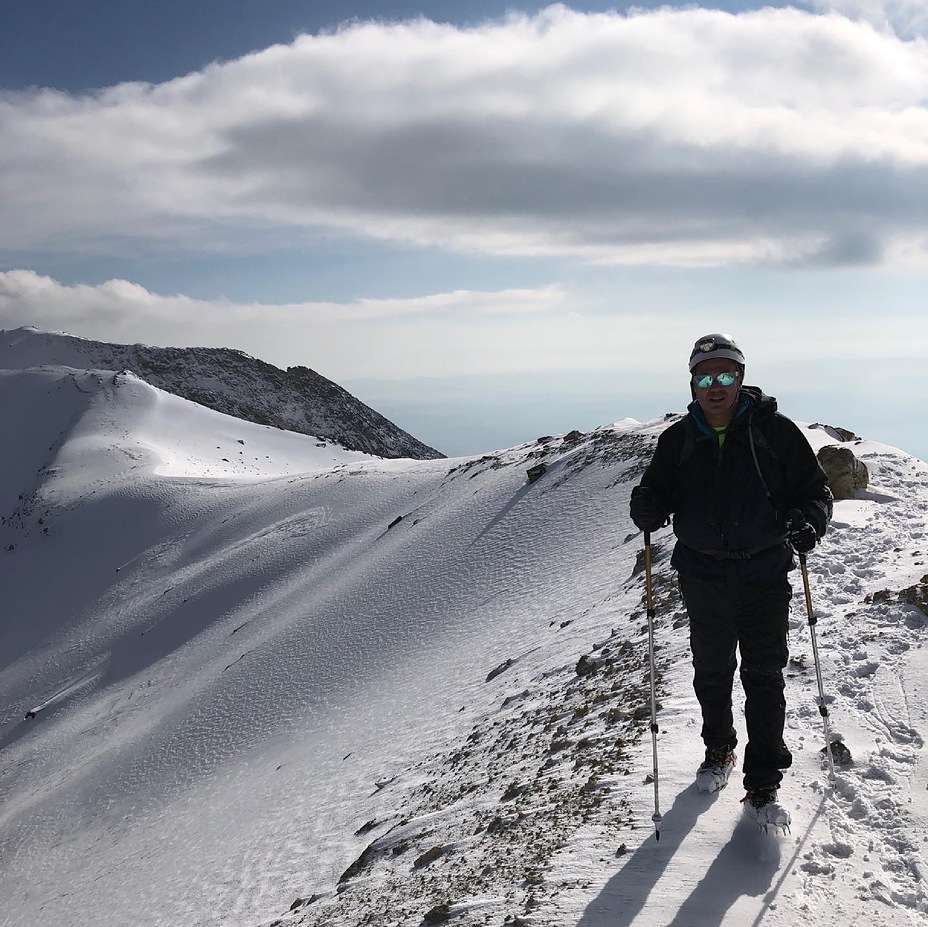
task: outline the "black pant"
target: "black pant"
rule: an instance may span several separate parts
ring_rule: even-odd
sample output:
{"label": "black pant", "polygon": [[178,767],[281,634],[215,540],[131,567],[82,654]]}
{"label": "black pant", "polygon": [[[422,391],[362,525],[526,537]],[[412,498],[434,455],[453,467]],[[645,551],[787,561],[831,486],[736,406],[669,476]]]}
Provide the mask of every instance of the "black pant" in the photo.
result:
{"label": "black pant", "polygon": [[711,584],[680,575],[680,583],[689,618],[694,670],[694,689],[702,710],[702,736],[707,748],[737,744],[732,711],[732,691],[737,648],[741,656],[740,675],[745,698],[745,716],[748,740],[743,760],[744,784],[747,789],[777,787],[782,779],[781,770],[791,765],[792,758],[783,741],[785,708],[783,668],[788,660],[788,623],[791,588],[786,578],[765,582]]}

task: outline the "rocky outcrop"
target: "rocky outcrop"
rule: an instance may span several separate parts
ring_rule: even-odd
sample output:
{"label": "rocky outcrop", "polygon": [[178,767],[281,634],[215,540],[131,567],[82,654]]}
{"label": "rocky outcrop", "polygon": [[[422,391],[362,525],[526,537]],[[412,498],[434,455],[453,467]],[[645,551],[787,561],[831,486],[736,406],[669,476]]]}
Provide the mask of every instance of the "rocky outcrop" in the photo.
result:
{"label": "rocky outcrop", "polygon": [[819,450],[817,456],[827,476],[829,485],[836,500],[853,498],[857,491],[866,489],[869,483],[869,472],[865,464],[856,457],[850,448],[836,445],[826,445]]}

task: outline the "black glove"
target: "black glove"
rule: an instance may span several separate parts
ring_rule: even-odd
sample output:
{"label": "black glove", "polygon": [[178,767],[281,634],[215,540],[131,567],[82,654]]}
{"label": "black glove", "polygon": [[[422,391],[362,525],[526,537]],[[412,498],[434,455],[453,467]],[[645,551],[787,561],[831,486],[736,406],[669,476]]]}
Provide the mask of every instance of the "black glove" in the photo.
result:
{"label": "black glove", "polygon": [[641,531],[650,533],[655,531],[667,524],[668,516],[656,491],[652,488],[639,485],[633,489],[631,496],[630,513],[632,520]]}
{"label": "black glove", "polygon": [[786,533],[787,539],[797,553],[804,554],[810,552],[816,545],[818,536],[814,528],[808,521],[803,513],[797,509],[792,509],[786,515]]}

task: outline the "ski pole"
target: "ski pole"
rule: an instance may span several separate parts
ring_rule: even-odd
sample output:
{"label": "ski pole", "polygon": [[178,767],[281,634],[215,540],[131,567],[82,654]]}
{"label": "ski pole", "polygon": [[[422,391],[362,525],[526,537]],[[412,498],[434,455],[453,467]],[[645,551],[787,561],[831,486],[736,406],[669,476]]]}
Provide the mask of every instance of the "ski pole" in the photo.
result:
{"label": "ski pole", "polygon": [[652,738],[654,799],[654,813],[651,817],[655,827],[655,839],[660,841],[660,826],[662,818],[659,808],[659,785],[657,737],[658,731],[657,716],[655,652],[654,627],[655,611],[652,585],[650,532],[644,532],[646,587],[646,599],[648,626],[650,677],[650,727]]}
{"label": "ski pole", "polygon": [[829,715],[823,688],[816,634],[816,627],[817,619],[813,610],[807,566],[806,553],[798,553],[803,582],[808,620],[810,631],[818,688],[818,708],[823,720],[825,743],[825,750],[829,764],[829,778],[831,786],[835,786],[835,771],[829,726]]}

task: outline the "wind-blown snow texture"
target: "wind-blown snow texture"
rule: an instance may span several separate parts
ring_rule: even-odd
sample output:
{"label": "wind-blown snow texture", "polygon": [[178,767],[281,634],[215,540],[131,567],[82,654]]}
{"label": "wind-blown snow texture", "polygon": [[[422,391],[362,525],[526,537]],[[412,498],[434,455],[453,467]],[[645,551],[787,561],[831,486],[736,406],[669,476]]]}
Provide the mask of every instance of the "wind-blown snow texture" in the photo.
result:
{"label": "wind-blown snow texture", "polygon": [[[558,436],[472,460],[380,460],[206,410],[125,374],[49,367],[0,373],[0,432],[4,437],[0,537],[0,924],[139,927],[442,923],[668,927],[917,924],[926,918],[928,667],[926,465],[898,450],[862,440],[851,445],[872,471],[869,491],[837,505],[832,530],[809,560],[830,719],[856,758],[829,791],[803,597],[797,595],[792,619],[788,738],[796,759],[780,794],[794,812],[791,837],[762,836],[743,822],[737,777],[717,796],[697,795],[691,781],[701,755],[682,607],[668,566],[669,532],[656,537],[661,841],[653,838],[646,624],[640,538],[626,518],[628,496],[665,422],[621,422],[586,435]],[[835,441],[828,428],[807,429],[814,447]],[[541,461],[548,472],[529,485],[525,470]]]}
{"label": "wind-blown snow texture", "polygon": [[0,331],[0,369],[20,369],[42,365],[131,372],[153,385],[207,407],[255,423],[324,438],[354,450],[389,458],[435,459],[445,456],[413,437],[336,384],[307,367],[292,367],[284,370],[235,350],[208,348],[165,348],[142,345],[118,345],[25,327],[11,331]]}

